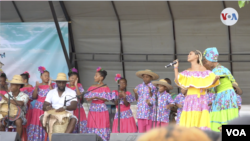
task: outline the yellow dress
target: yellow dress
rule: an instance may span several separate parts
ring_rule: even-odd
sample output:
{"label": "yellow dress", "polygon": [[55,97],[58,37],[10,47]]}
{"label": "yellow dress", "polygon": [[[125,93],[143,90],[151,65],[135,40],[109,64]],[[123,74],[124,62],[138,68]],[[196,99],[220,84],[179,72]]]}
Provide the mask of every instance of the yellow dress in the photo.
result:
{"label": "yellow dress", "polygon": [[209,130],[210,128],[210,120],[208,103],[205,95],[206,93],[206,89],[208,89],[216,86],[220,84],[219,80],[217,81],[213,84],[214,80],[215,80],[216,76],[213,72],[209,70],[203,71],[190,71],[186,70],[178,74],[178,81],[174,80],[179,87],[183,88],[188,89],[187,94],[187,95],[184,102],[183,109],[180,119],[180,126],[191,127],[198,127],[205,130]]}

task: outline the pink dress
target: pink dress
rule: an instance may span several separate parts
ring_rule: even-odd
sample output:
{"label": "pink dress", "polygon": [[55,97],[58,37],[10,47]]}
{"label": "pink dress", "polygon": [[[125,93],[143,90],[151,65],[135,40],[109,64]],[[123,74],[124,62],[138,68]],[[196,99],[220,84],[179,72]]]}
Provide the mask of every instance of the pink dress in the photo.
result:
{"label": "pink dress", "polygon": [[32,115],[32,110],[30,109],[30,105],[32,101],[32,94],[34,90],[34,87],[24,87],[19,90],[22,92],[23,92],[29,96],[29,100],[27,104],[26,110],[26,114],[27,124],[26,123],[25,128],[27,128],[30,124],[31,119]]}
{"label": "pink dress", "polygon": [[[120,133],[135,133],[137,132],[137,128],[133,114],[130,108],[130,104],[127,106],[124,105],[124,102],[122,98],[120,101]],[[118,113],[117,111],[114,118],[112,132],[114,133],[118,133]],[[130,103],[134,102],[135,100],[135,99],[128,90],[127,92],[126,90],[126,100]],[[112,93],[112,99],[118,99],[118,95],[119,95],[117,90],[114,90]],[[118,112],[118,106],[116,106],[117,110]]]}
{"label": "pink dress", "polygon": [[[109,113],[104,100],[93,100],[92,101],[88,115],[87,128],[87,132],[90,133],[94,133],[100,136],[104,141],[108,141],[110,137],[110,132],[111,132],[110,128],[110,124]],[[85,94],[84,98],[89,98],[96,97],[103,98],[107,100],[111,100],[111,95],[109,87],[102,87],[98,89],[97,89],[86,94]],[[94,86],[91,86],[88,90],[89,91],[97,87]]]}
{"label": "pink dress", "polygon": [[[4,91],[0,90],[0,94],[6,95],[4,94],[6,94],[6,91]],[[0,100],[1,102],[2,98],[0,95]]]}
{"label": "pink dress", "polygon": [[[208,93],[207,92],[206,97],[209,105],[210,102],[214,102],[212,101],[214,100],[216,95],[213,93]],[[209,111],[210,113],[212,111],[211,107],[213,106],[211,104],[209,107],[208,105]]]}
{"label": "pink dress", "polygon": [[[39,118],[42,114],[44,114],[43,108],[43,104],[47,95],[47,94],[50,90],[50,86],[48,85],[39,85],[38,88],[38,98],[32,102],[31,103],[30,108],[32,113],[32,117],[30,121],[30,123],[27,130],[28,141],[44,141],[45,137],[45,133],[46,133],[42,127],[42,123],[41,125]],[[55,84],[52,84],[52,86],[53,88]]]}
{"label": "pink dress", "polygon": [[[80,119],[77,120],[80,121],[80,133],[87,133],[87,127],[86,129],[87,123],[87,121],[85,111],[81,103],[79,102],[78,101],[77,109],[73,112],[76,117],[78,118],[79,108],[78,108],[80,105]],[[79,83],[77,84],[80,92],[83,93],[84,91],[84,90],[81,84]],[[74,133],[78,133],[78,123],[77,123],[75,128],[73,132]],[[70,87],[68,83],[66,86],[71,89],[75,91],[76,91],[75,85],[74,87]]]}
{"label": "pink dress", "polygon": [[[165,126],[167,126],[169,122],[169,115],[171,110],[166,108],[168,104],[174,104],[174,100],[172,98],[170,94],[165,91],[161,93],[159,91],[157,94],[158,99],[157,116],[157,120],[156,117],[156,110],[155,103],[154,105],[154,111],[152,115],[153,123],[153,127],[155,127],[155,123],[156,125],[156,127]],[[155,96],[153,96],[151,102],[151,104],[156,102],[155,101]],[[155,122],[156,120],[156,123]]]}

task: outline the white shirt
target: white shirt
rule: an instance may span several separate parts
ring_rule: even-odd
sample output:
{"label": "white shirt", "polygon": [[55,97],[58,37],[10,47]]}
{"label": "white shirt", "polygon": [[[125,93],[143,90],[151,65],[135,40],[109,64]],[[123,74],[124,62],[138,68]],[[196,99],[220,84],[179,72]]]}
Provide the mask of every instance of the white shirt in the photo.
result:
{"label": "white shirt", "polygon": [[[50,102],[48,103],[52,104],[52,108],[57,109],[58,109],[64,106],[65,96],[67,101],[68,100],[74,97],[76,97],[76,92],[66,87],[65,86],[65,90],[61,96],[62,97],[59,97],[58,90],[58,88],[53,89],[49,91],[46,97],[45,101]],[[75,98],[71,100],[66,102],[66,106],[69,106],[72,101],[77,101],[77,99]],[[69,112],[73,114],[73,111],[67,111]]]}

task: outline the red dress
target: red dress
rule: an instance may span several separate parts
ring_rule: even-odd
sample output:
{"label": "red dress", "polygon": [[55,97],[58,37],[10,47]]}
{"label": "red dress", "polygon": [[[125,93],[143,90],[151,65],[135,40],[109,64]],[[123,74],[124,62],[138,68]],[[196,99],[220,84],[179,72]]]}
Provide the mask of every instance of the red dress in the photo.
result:
{"label": "red dress", "polygon": [[[6,95],[4,94],[6,94],[6,91],[4,91],[0,90],[0,94]],[[0,95],[0,100],[1,102],[2,98]]]}
{"label": "red dress", "polygon": [[[79,108],[78,108],[80,105],[80,119],[77,120],[80,121],[80,133],[87,133],[87,121],[85,111],[81,103],[79,102],[78,101],[77,109],[73,111],[74,115],[78,118]],[[84,90],[81,84],[79,83],[77,84],[80,92],[83,93],[84,91]],[[77,123],[73,132],[74,133],[78,133],[78,126],[79,124]],[[76,91],[75,85],[74,87],[70,87],[68,83],[66,86],[71,89],[75,91]]]}
{"label": "red dress", "polygon": [[[122,98],[120,101],[120,133],[137,133],[137,128],[133,114],[130,108],[130,104],[127,106],[124,105],[124,102]],[[112,131],[114,133],[118,133],[118,112],[117,112],[116,111],[115,117],[113,122],[113,126]],[[130,103],[131,103],[135,101],[135,99],[128,90],[127,92],[126,90],[126,100]],[[116,90],[112,91],[112,99],[118,99],[118,92],[119,91]],[[118,105],[117,107],[116,105],[117,111],[118,111]]]}
{"label": "red dress", "polygon": [[[47,94],[50,90],[50,86],[48,85],[39,85],[38,88],[38,98],[32,102],[31,103],[30,108],[32,111],[32,117],[30,121],[30,123],[27,130],[28,136],[28,141],[44,141],[45,137],[45,132],[43,128],[42,129],[42,124],[40,122],[39,117],[43,114],[44,114],[43,108],[43,104],[47,95]],[[54,84],[52,84],[52,87],[54,87]]]}
{"label": "red dress", "polygon": [[[104,100],[93,100],[92,101],[88,115],[88,120],[87,127],[88,133],[94,133],[101,137],[103,140],[104,141],[108,141],[110,137],[110,132],[111,132],[110,128],[109,113]],[[87,98],[97,97],[106,99],[107,100],[111,100],[111,95],[109,87],[102,87],[98,89],[97,89],[86,94],[85,95],[84,97]],[[94,86],[91,86],[88,90],[89,91],[97,87]]]}
{"label": "red dress", "polygon": [[26,129],[28,126],[29,126],[32,115],[32,110],[30,108],[30,103],[31,103],[33,99],[32,100],[32,96],[34,89],[34,87],[24,87],[19,90],[22,92],[23,92],[29,96],[29,100],[27,104],[26,111],[26,116],[27,122],[25,126]]}

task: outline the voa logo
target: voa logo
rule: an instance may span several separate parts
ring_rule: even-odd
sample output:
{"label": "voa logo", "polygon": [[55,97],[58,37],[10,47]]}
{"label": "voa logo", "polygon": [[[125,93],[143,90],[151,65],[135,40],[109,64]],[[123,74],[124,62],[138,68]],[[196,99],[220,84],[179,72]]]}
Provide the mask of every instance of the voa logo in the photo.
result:
{"label": "voa logo", "polygon": [[223,24],[228,25],[226,26],[231,26],[237,23],[237,22],[239,18],[238,13],[235,9],[231,8],[225,8],[221,13],[220,18]]}
{"label": "voa logo", "polygon": [[229,136],[233,135],[234,136],[246,136],[245,130],[244,129],[238,130],[240,129],[226,129],[227,135]]}

